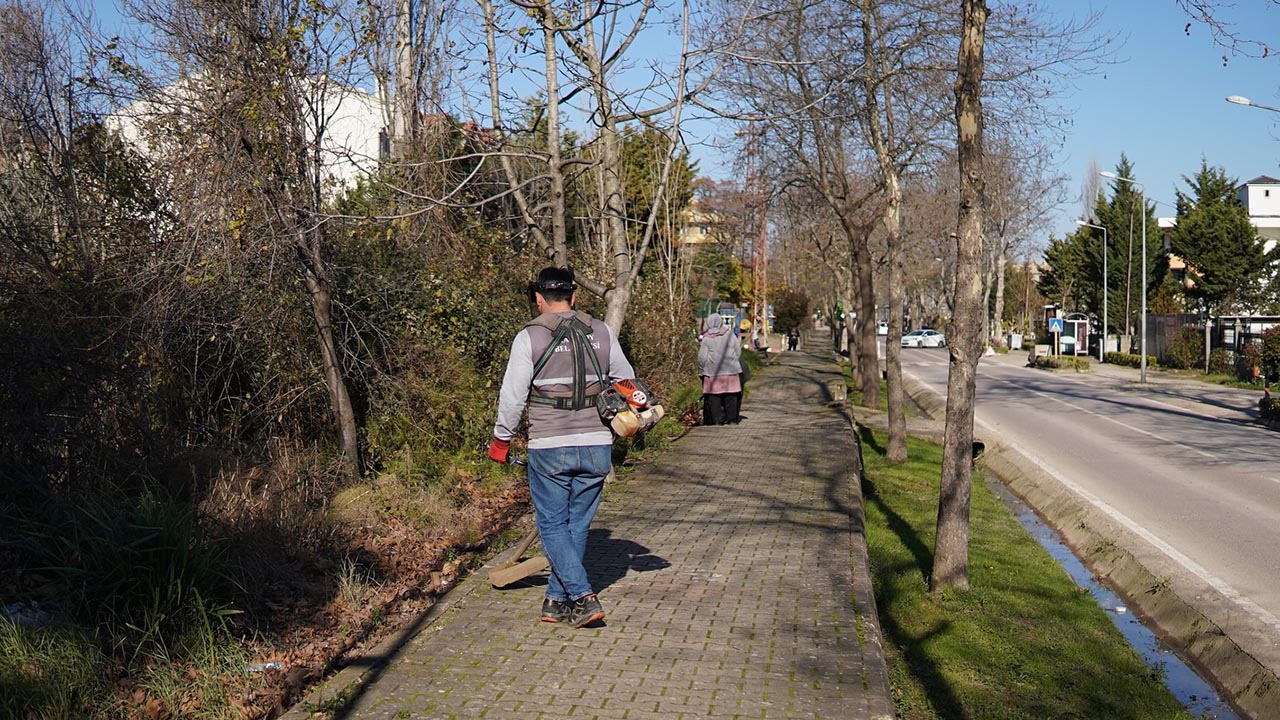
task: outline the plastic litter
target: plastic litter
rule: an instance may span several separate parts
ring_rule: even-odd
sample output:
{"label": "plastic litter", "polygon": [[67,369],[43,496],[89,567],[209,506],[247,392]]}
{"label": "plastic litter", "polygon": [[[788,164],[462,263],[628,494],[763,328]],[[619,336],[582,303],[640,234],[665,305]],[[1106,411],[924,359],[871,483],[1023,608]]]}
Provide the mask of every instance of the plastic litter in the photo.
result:
{"label": "plastic litter", "polygon": [[38,602],[33,601],[29,603],[12,603],[4,606],[0,614],[10,621],[22,626],[31,627],[40,627],[52,623],[52,616],[47,612],[41,609]]}

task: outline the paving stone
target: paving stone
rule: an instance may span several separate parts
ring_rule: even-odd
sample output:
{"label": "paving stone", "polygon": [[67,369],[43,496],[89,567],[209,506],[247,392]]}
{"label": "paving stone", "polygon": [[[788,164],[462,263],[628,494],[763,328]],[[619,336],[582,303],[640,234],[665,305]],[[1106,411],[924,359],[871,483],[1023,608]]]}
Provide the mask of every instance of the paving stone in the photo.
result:
{"label": "paving stone", "polygon": [[[652,465],[641,467],[607,494],[592,530],[585,562],[608,615],[603,627],[580,629],[537,622],[544,581],[496,591],[478,577],[467,580],[461,598],[407,643],[389,663],[368,675],[366,686],[334,718],[598,718],[635,720],[685,718],[893,718],[865,551],[854,439],[847,416],[824,403],[826,385],[841,375],[829,352],[789,352],[751,381],[740,426],[695,427]],[[866,631],[860,644],[856,625],[860,615]]]}

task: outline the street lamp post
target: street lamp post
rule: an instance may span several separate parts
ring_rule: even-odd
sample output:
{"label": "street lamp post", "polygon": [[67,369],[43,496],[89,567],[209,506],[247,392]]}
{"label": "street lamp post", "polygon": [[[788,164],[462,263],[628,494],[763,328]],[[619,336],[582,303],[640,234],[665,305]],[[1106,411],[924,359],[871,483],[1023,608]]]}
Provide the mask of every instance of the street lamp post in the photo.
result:
{"label": "street lamp post", "polygon": [[1099,351],[1099,363],[1104,362],[1104,355],[1107,336],[1108,318],[1107,313],[1108,305],[1107,290],[1109,277],[1107,267],[1108,241],[1108,232],[1106,227],[1086,222],[1083,220],[1077,220],[1077,225],[1103,230],[1104,242],[1103,248],[1104,252],[1103,278],[1104,284],[1102,335]]}
{"label": "street lamp post", "polygon": [[1141,203],[1142,221],[1142,238],[1141,242],[1142,256],[1142,285],[1140,333],[1140,382],[1145,384],[1147,380],[1147,293],[1148,275],[1146,225],[1147,213],[1145,205],[1145,188],[1141,182],[1120,176],[1113,172],[1103,171],[1098,173],[1103,177],[1129,183],[1137,187]]}
{"label": "street lamp post", "polygon": [[1253,107],[1277,113],[1280,113],[1280,108],[1272,107],[1254,102],[1247,97],[1236,95],[1225,97],[1226,101],[1236,104]]}

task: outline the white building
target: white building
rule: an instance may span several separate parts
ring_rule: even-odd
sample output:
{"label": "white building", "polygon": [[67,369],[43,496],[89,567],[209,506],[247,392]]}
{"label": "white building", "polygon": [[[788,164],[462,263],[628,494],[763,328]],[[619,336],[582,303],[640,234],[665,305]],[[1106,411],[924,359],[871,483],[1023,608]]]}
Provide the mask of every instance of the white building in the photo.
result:
{"label": "white building", "polygon": [[[351,185],[357,178],[376,172],[379,161],[385,158],[389,149],[383,104],[377,95],[357,89],[348,88],[326,79],[312,79],[311,93],[306,102],[308,141],[313,140],[316,127],[322,128],[321,145],[321,162],[327,173],[330,193]],[[153,158],[182,148],[166,147],[177,136],[187,145],[195,139],[189,134],[177,131],[169,124],[200,122],[191,113],[202,92],[208,92],[202,85],[200,76],[191,76],[170,85],[151,96],[125,105],[106,118],[105,125],[144,155]]]}
{"label": "white building", "polygon": [[1268,250],[1280,239],[1280,180],[1264,175],[1245,182],[1237,190],[1237,197],[1247,208],[1251,221],[1261,237],[1266,238]]}
{"label": "white building", "polygon": [[[1269,251],[1280,238],[1280,180],[1267,176],[1259,176],[1240,185],[1236,190],[1236,196],[1244,205],[1259,236],[1265,239],[1265,246]],[[1159,229],[1167,233],[1176,226],[1176,217],[1158,217],[1157,221]]]}

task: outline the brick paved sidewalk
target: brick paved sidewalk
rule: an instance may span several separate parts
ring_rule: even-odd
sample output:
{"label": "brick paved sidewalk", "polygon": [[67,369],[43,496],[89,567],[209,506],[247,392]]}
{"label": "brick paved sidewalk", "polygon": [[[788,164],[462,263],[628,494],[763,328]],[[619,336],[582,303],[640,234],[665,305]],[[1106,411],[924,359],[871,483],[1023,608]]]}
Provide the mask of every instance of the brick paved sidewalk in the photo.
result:
{"label": "brick paved sidewalk", "polygon": [[[544,581],[504,590],[491,589],[480,573],[460,586],[441,612],[341,702],[329,704],[333,718],[624,718],[628,720],[690,718],[891,718],[893,714],[863,543],[861,497],[854,477],[854,441],[847,418],[826,404],[828,383],[841,381],[838,367],[821,351],[787,353],[752,381],[739,426],[695,428],[654,463],[607,487],[605,502],[593,527],[586,564],[608,614],[605,626],[579,629],[537,622]],[[301,718],[317,696],[334,693],[333,683],[289,714]]]}

